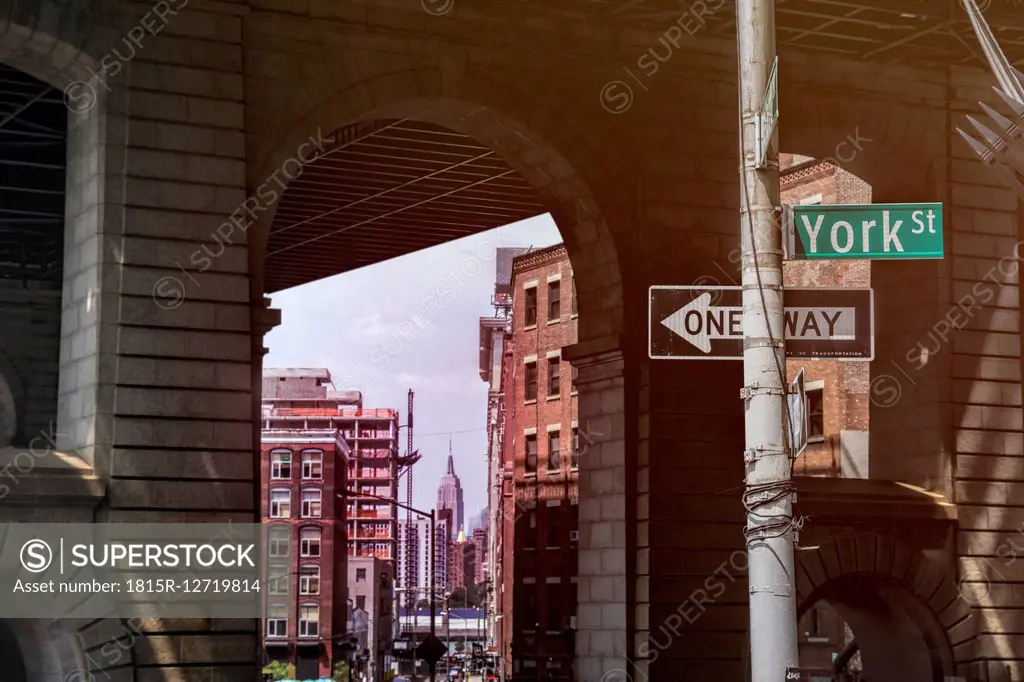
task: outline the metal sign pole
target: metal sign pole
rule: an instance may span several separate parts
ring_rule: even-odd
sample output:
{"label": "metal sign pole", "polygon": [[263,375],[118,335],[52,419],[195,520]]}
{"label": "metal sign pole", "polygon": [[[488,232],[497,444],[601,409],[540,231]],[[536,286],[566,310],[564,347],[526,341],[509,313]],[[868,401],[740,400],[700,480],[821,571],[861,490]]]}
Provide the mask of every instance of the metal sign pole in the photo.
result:
{"label": "metal sign pole", "polygon": [[777,682],[784,679],[788,669],[798,664],[794,578],[794,537],[792,525],[792,501],[791,462],[787,444],[789,428],[785,425],[787,384],[785,367],[782,241],[775,214],[779,201],[778,146],[774,132],[762,143],[767,152],[763,170],[759,170],[757,142],[762,119],[773,112],[759,111],[772,80],[769,70],[775,64],[775,0],[737,0],[737,34],[739,65],[742,169],[741,173],[742,317],[746,450],[746,490],[744,494],[749,573],[750,634],[752,682]]}

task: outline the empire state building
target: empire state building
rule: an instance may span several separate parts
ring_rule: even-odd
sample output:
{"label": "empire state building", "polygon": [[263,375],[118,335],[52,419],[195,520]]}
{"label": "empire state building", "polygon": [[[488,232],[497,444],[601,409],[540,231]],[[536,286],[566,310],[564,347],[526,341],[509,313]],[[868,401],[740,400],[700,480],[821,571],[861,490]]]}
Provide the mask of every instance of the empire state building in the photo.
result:
{"label": "empire state building", "polygon": [[452,511],[453,528],[449,528],[449,537],[454,537],[460,530],[464,530],[464,509],[463,492],[459,477],[455,474],[452,454],[449,452],[446,474],[442,477],[438,487],[437,498],[437,510],[448,509]]}

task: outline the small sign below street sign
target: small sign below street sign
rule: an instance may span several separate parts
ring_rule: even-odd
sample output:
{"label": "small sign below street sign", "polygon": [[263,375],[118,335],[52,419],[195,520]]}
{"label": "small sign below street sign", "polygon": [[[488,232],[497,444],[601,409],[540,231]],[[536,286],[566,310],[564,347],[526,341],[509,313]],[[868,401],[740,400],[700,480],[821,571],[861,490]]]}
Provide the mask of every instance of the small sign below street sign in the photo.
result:
{"label": "small sign below street sign", "polygon": [[792,217],[789,232],[787,257],[792,260],[885,259],[940,259],[944,257],[943,234],[943,212],[941,203],[922,203],[918,204],[830,205],[793,205],[788,212]]}
{"label": "small sign below street sign", "polygon": [[757,168],[762,169],[767,166],[767,157],[771,140],[778,122],[778,57],[776,56],[771,70],[763,99],[761,111],[758,115],[756,144]]}
{"label": "small sign below street sign", "polygon": [[[649,358],[654,359],[691,359],[742,360],[742,287],[651,286],[649,292]],[[786,289],[784,295],[786,305],[784,330],[787,358],[811,360],[820,359],[836,359],[870,361],[874,356],[873,321],[873,292],[869,289],[835,288],[831,289]]]}
{"label": "small sign below street sign", "polygon": [[790,385],[787,396],[788,414],[788,428],[790,439],[790,457],[797,458],[807,446],[808,438],[808,418],[806,406],[806,395],[804,379],[804,369],[801,368],[794,380]]}

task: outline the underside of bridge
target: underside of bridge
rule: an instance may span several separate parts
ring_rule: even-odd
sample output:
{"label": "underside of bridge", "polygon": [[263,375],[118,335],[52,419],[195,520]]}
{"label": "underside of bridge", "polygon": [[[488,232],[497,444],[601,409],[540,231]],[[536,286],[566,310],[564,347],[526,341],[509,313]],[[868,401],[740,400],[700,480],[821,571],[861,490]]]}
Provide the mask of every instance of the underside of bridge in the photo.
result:
{"label": "underside of bridge", "polygon": [[405,119],[357,124],[335,131],[331,136],[337,141],[303,169],[302,175],[292,182],[277,211],[268,246],[266,291],[272,292],[389,259],[541,214],[545,210],[525,180],[492,150],[465,135],[433,124]]}
{"label": "underside of bridge", "polygon": [[[453,128],[419,120],[414,106],[408,118],[393,120],[372,119],[334,130],[328,152],[304,167],[302,175],[293,181],[274,218],[267,254],[265,291],[271,293],[538,215],[549,210],[506,158],[507,154]],[[782,0],[777,7],[777,37],[780,54],[818,52],[893,66],[904,64],[940,70],[955,65],[985,66],[984,57],[962,7],[957,1],[940,0],[870,3],[829,0]],[[640,30],[661,38],[652,54],[660,61],[669,60],[675,48],[665,37],[666,27],[685,25],[695,33],[705,22],[708,28],[700,34],[734,41],[735,21],[732,3],[722,0],[692,3],[681,11],[679,2],[664,0],[589,0],[561,0],[546,5],[543,11],[566,21],[581,21],[607,31]],[[986,17],[997,27],[1000,43],[1014,63],[1024,64],[1024,14],[1009,1],[990,3]]]}
{"label": "underside of bridge", "polygon": [[[122,39],[141,19],[115,3],[0,0],[0,374],[0,414],[18,424],[0,423],[0,446],[26,444],[52,425],[60,456],[38,459],[0,499],[0,519],[72,518],[102,521],[249,521],[259,517],[257,442],[263,336],[273,323],[262,296],[550,211],[567,245],[579,293],[579,343],[562,353],[579,369],[579,420],[601,435],[580,466],[580,538],[575,680],[745,680],[748,585],[740,574],[655,656],[649,642],[742,545],[743,417],[738,363],[651,361],[646,354],[647,287],[735,275],[738,214],[734,25],[732,2],[663,0],[440,3],[192,1],[161,20],[167,30],[127,58]],[[805,481],[803,547],[798,588],[802,608],[826,599],[851,623],[869,679],[930,680],[957,673],[972,680],[1024,680],[1023,569],[1007,550],[1024,518],[1017,243],[1024,219],[1020,199],[972,156],[954,132],[979,99],[992,101],[992,79],[957,0],[777,0],[782,146],[821,159],[854,134],[863,144],[848,167],[873,186],[877,201],[943,201],[948,227],[945,261],[882,265],[871,273],[876,295],[876,354],[871,376],[896,380],[895,398],[872,401],[870,481]],[[85,649],[93,674],[140,680],[253,680],[260,633],[249,621],[157,620],[114,664],[101,660],[107,624],[59,655],[26,643],[62,639],[23,622],[0,626],[0,657],[18,643],[26,671],[11,664],[4,672],[32,679],[32,658],[65,661],[48,669],[65,676]],[[330,131],[333,142],[240,232],[226,222],[317,130]],[[1024,13],[1013,0],[991,0],[984,10],[1011,62],[1024,61]],[[87,111],[60,92],[101,72]],[[626,108],[611,109],[602,96],[613,82],[630,89]],[[964,599],[963,584],[989,587],[979,599]],[[935,347],[922,362],[907,353],[925,342]],[[168,301],[167,282],[182,286]]]}

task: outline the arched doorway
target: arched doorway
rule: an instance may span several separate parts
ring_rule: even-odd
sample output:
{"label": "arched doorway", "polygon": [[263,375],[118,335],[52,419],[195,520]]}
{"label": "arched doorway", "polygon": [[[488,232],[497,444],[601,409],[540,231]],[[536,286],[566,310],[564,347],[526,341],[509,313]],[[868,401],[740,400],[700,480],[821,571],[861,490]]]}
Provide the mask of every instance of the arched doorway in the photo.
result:
{"label": "arched doorway", "polygon": [[[349,121],[345,96],[305,120],[310,129],[289,136],[288,146],[249,183],[260,187],[316,130],[331,131],[332,144],[321,157],[287,173],[292,178],[283,196],[261,220],[260,239],[251,244],[253,280],[261,283],[261,295],[381,261],[548,212],[561,232],[572,268],[573,293],[565,281],[561,311],[568,322],[571,298],[573,325],[578,310],[578,335],[570,344],[599,341],[617,343],[622,324],[622,286],[616,246],[593,193],[576,165],[581,159],[571,159],[506,112],[461,99],[446,98],[384,102],[339,130],[335,117]],[[586,361],[568,360],[581,371],[572,373],[582,407],[562,424],[561,436],[552,441],[550,429],[540,448],[551,448],[550,442],[571,442],[570,433],[579,425],[580,437],[591,420],[603,420],[600,457],[581,454],[578,467],[581,476],[599,468],[619,470],[611,477],[623,480],[626,451],[623,433],[612,433],[612,419],[624,420],[623,378],[602,367],[601,376],[588,377]],[[537,585],[534,603],[542,604],[551,627],[568,644],[553,655],[531,656],[526,650],[538,636],[520,643],[516,654],[525,672],[535,668],[540,679],[567,679],[576,657],[571,635],[576,605],[561,618],[551,617],[556,591],[542,576],[524,585]],[[566,523],[566,541],[583,553],[590,538],[574,510],[571,525]],[[559,287],[543,277],[538,288],[545,320],[550,319],[550,292]],[[557,594],[575,594],[575,555]],[[551,377],[549,349],[543,349],[540,371]],[[600,391],[603,399],[585,401],[590,391]],[[512,667],[512,647],[500,649]],[[528,429],[520,429],[520,445],[529,439]],[[621,503],[625,519],[625,500],[616,494],[611,502]],[[612,633],[625,644],[625,629]],[[562,377],[569,376],[571,367],[563,366]],[[511,637],[512,619],[505,618]],[[601,346],[604,354],[617,349]],[[614,535],[625,540],[625,531]]]}
{"label": "arched doorway", "polygon": [[0,63],[0,207],[0,311],[5,321],[0,332],[0,353],[15,381],[20,377],[29,385],[15,397],[7,381],[0,380],[0,446],[26,444],[56,420],[60,363],[61,297],[64,268],[65,200],[68,115],[60,91],[22,71]]}
{"label": "arched doorway", "polygon": [[[831,607],[845,626],[841,632],[827,626],[820,631],[836,651],[829,663],[835,673],[848,675],[845,679],[877,680],[881,682],[940,682],[952,673],[952,654],[941,627],[920,600],[905,589],[878,575],[863,575],[833,580],[816,594],[819,600],[804,610],[810,615],[824,603]],[[804,641],[814,639],[809,626],[798,631]],[[800,664],[818,668],[819,661],[809,662],[802,658]]]}
{"label": "arched doorway", "polygon": [[949,627],[969,618],[970,609],[941,568],[899,539],[871,534],[840,538],[812,550],[798,552],[798,610],[801,665],[844,677],[838,679],[878,682],[939,682],[956,674],[957,662]]}

